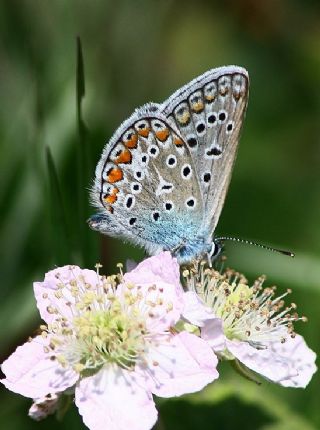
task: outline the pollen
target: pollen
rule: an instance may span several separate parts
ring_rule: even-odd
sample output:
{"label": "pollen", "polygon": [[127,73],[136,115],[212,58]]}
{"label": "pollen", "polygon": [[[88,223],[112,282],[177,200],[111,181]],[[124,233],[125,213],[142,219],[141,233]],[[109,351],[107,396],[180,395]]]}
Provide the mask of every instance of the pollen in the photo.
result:
{"label": "pollen", "polygon": [[221,319],[225,336],[231,340],[235,339],[248,342],[249,344],[258,348],[264,348],[264,344],[273,341],[282,341],[295,335],[293,323],[299,320],[304,321],[306,317],[300,317],[295,313],[296,305],[293,303],[286,307],[284,298],[292,291],[287,291],[276,298],[276,287],[264,287],[265,277],[261,276],[250,286],[243,275],[229,269],[222,273],[208,267],[204,264],[197,264],[190,269],[182,271],[187,288],[197,293],[207,306],[211,308],[214,314]]}
{"label": "pollen", "polygon": [[[57,316],[51,324],[40,326],[42,338],[49,338],[49,345],[45,347],[50,359],[58,361],[62,367],[69,367],[81,375],[85,376],[99,371],[104,364],[113,363],[122,368],[129,370],[133,369],[138,360],[145,361],[145,354],[149,347],[152,337],[147,328],[146,322],[150,314],[157,315],[150,311],[162,302],[162,298],[158,296],[153,300],[147,300],[134,283],[121,284],[121,297],[117,293],[120,283],[123,279],[121,274],[105,277],[99,275],[98,271],[102,265],[96,265],[97,275],[96,284],[93,279],[87,280],[80,276],[74,278],[66,284],[61,283],[61,287],[55,295],[57,302],[70,303],[65,297],[73,297],[71,318],[59,313],[60,307],[55,308],[48,306],[47,310]],[[122,266],[118,265],[121,271]]]}

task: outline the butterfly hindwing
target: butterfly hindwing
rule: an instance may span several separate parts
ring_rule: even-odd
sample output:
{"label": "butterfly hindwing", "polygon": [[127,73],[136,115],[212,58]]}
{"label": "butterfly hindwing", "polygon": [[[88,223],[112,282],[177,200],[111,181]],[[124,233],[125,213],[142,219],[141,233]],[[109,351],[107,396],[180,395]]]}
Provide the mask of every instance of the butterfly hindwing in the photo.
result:
{"label": "butterfly hindwing", "polygon": [[96,171],[96,180],[92,195],[94,203],[99,209],[104,208],[105,216],[99,219],[102,228],[109,235],[121,236],[139,244],[143,244],[148,249],[174,249],[197,234],[202,223],[203,205],[201,194],[196,176],[196,169],[188,147],[178,134],[168,123],[165,117],[152,111],[156,110],[156,105],[149,104],[139,109],[117,130],[104,153]]}

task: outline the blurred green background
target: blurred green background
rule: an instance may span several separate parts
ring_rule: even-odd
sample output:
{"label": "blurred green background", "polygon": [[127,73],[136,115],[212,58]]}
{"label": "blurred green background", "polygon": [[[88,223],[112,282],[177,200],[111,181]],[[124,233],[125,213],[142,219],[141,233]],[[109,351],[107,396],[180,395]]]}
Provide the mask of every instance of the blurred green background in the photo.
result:
{"label": "blurred green background", "polygon": [[[43,279],[44,273],[56,265],[73,263],[92,268],[96,261],[103,262],[105,272],[114,271],[117,261],[142,258],[142,252],[116,240],[104,239],[87,227],[86,219],[93,212],[88,203],[88,191],[100,153],[115,129],[136,107],[148,101],[162,102],[175,90],[196,76],[213,67],[230,64],[242,65],[248,69],[251,77],[250,100],[231,186],[218,228],[218,233],[233,235],[292,250],[297,254],[295,260],[237,243],[227,245],[228,264],[252,279],[262,273],[268,275],[268,284],[277,283],[281,292],[289,287],[294,290],[289,299],[299,304],[299,312],[310,317],[307,324],[297,324],[296,329],[305,336],[310,347],[319,353],[320,346],[320,120],[320,9],[318,0],[275,0],[179,1],[169,0],[77,1],[9,0],[0,2],[0,177],[1,233],[0,348],[1,362],[36,329],[40,322],[32,293],[32,281]],[[162,415],[160,429],[190,430],[202,428],[215,429],[308,430],[320,428],[320,377],[316,375],[306,390],[284,389],[265,382],[259,387],[240,378],[223,365],[220,380],[200,394],[160,403]],[[63,422],[57,424],[53,417],[37,424],[27,417],[29,400],[1,389],[0,396],[0,426],[8,430],[56,428],[69,429],[85,428],[75,410],[70,411]],[[81,37],[85,71],[85,95],[82,105],[82,121],[77,110],[76,86],[81,96],[81,64],[77,66],[76,36]]]}

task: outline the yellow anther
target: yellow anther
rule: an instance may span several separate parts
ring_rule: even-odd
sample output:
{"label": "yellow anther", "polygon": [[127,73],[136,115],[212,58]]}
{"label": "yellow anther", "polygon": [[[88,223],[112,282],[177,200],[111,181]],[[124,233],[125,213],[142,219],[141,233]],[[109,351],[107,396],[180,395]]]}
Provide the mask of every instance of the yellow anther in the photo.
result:
{"label": "yellow anther", "polygon": [[81,373],[85,368],[85,366],[84,365],[80,363],[76,363],[73,367],[74,371],[78,373]]}

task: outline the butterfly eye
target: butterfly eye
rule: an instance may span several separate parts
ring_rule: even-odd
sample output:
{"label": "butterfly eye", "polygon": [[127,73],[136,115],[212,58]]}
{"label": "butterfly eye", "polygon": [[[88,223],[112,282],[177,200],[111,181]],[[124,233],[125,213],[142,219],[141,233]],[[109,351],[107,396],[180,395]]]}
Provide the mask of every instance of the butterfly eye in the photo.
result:
{"label": "butterfly eye", "polygon": [[220,255],[223,249],[221,244],[213,241],[212,244],[210,252],[209,251],[208,255],[210,259],[214,259],[219,255]]}

